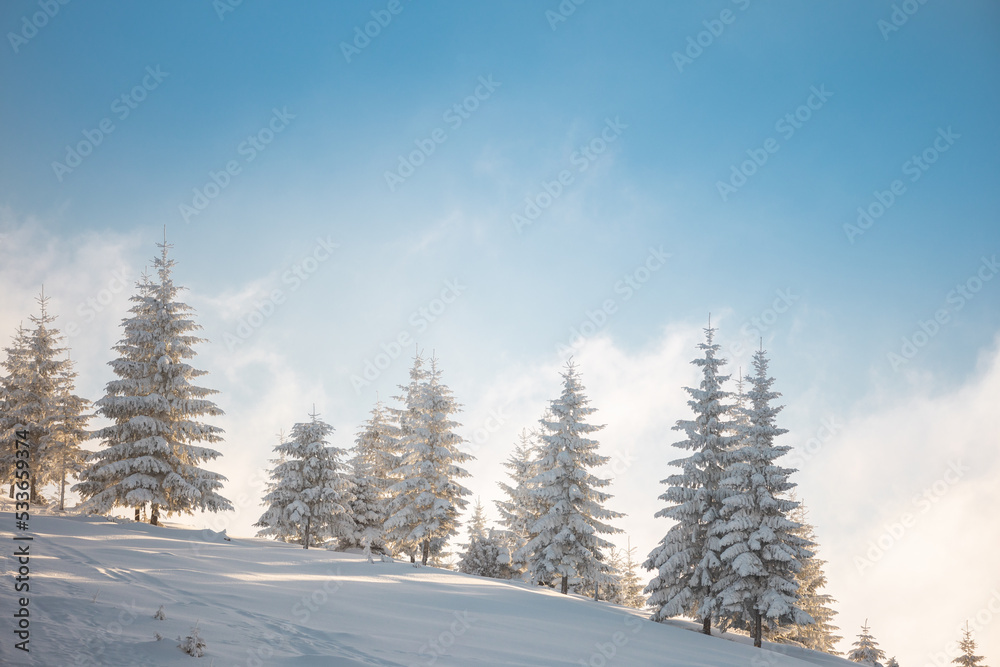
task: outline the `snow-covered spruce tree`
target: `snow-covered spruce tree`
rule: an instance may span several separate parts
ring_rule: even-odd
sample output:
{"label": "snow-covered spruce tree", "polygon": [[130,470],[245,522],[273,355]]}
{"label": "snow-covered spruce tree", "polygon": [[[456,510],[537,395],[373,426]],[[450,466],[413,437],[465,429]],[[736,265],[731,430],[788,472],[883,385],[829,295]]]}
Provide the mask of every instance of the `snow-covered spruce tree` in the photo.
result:
{"label": "snow-covered spruce tree", "polygon": [[52,325],[56,319],[47,312],[47,299],[43,291],[37,299],[40,315],[30,317],[34,327],[31,331],[19,329],[4,365],[9,374],[2,379],[4,403],[0,424],[2,451],[0,458],[6,479],[13,477],[15,431],[27,429],[31,452],[31,479],[30,498],[33,503],[45,502],[41,489],[49,483],[55,483],[58,488],[60,510],[64,509],[67,478],[76,475],[82,470],[85,453],[79,446],[88,437],[86,427],[90,416],[83,413],[91,403],[75,394],[73,363],[67,358],[60,358],[67,348],[58,347],[64,337]]}
{"label": "snow-covered spruce tree", "polygon": [[767,375],[768,361],[764,350],[759,350],[753,357],[754,372],[745,400],[736,402],[741,412],[735,420],[737,439],[735,450],[723,452],[724,476],[719,485],[726,490],[721,512],[723,520],[710,527],[710,537],[718,538],[723,566],[718,585],[722,614],[730,617],[735,625],[749,626],[755,647],[762,647],[762,630],[765,622],[770,626],[782,621],[804,625],[814,621],[798,607],[798,581],[796,576],[803,560],[812,554],[807,550],[808,543],[795,533],[800,527],[787,516],[798,504],[781,496],[796,485],[788,479],[793,470],[776,465],[776,461],[789,451],[789,447],[774,444],[774,439],[788,431],[775,425],[776,417],[783,407],[771,405],[781,395],[771,389],[775,380]]}
{"label": "snow-covered spruce tree", "polygon": [[967,623],[965,630],[963,632],[963,638],[958,647],[962,651],[961,655],[952,660],[952,662],[963,667],[989,667],[981,662],[985,658],[975,654],[976,650],[976,644]]}
{"label": "snow-covered spruce tree", "polygon": [[310,422],[295,424],[288,440],[276,446],[273,450],[280,455],[270,473],[271,477],[263,503],[267,508],[255,525],[261,528],[257,536],[274,536],[280,541],[301,544],[305,550],[314,545],[321,545],[331,538],[339,540],[353,535],[355,527],[348,509],[353,498],[350,481],[346,474],[342,461],[346,454],[345,450],[329,445],[328,438],[335,429],[312,413]]}
{"label": "snow-covered spruce tree", "polygon": [[500,516],[500,523],[503,527],[513,560],[509,565],[515,572],[523,572],[527,565],[522,561],[517,561],[514,557],[524,546],[530,538],[529,529],[540,516],[538,512],[537,504],[530,495],[531,481],[535,476],[535,466],[537,434],[523,429],[513,452],[503,464],[508,470],[507,475],[512,483],[497,482],[507,499],[494,501]]}
{"label": "snow-covered spruce tree", "polygon": [[646,604],[646,598],[643,594],[644,586],[637,572],[639,565],[634,559],[635,548],[629,544],[625,549],[612,549],[610,556],[610,561],[613,571],[614,580],[608,600],[613,603],[638,609],[644,608]]}
{"label": "snow-covered spruce tree", "polygon": [[340,543],[341,549],[362,548],[368,555],[372,552],[385,553],[384,525],[389,516],[389,472],[398,465],[396,461],[395,428],[380,400],[372,410],[371,415],[357,435],[353,454],[350,463],[354,499],[349,502],[350,513],[354,521],[354,532]]}
{"label": "snow-covered spruce tree", "polygon": [[150,523],[156,525],[161,514],[232,510],[232,504],[218,493],[226,477],[199,467],[202,462],[219,458],[220,452],[196,443],[220,443],[222,430],[201,420],[224,414],[209,397],[218,391],[194,385],[192,381],[206,374],[186,362],[196,356],[193,346],[205,340],[192,333],[202,328],[191,319],[194,309],[176,299],[182,288],[175,285],[171,276],[175,262],[166,257],[170,246],[163,242],[160,257],[153,258],[158,280],[154,282],[144,275],[132,299],[131,317],[123,319],[123,338],[113,347],[120,357],[108,363],[119,378],[106,384],[106,395],[96,403],[98,413],[114,423],[94,433],[104,448],[90,454],[88,466],[81,475],[81,482],[73,488],[85,498],[84,509],[102,514],[116,507],[133,507],[138,521],[140,508],[150,502]]}
{"label": "snow-covered spruce tree", "polygon": [[891,657],[885,665],[885,667],[901,667],[895,657]]}
{"label": "snow-covered spruce tree", "polygon": [[697,346],[705,355],[691,361],[703,371],[699,388],[685,388],[691,398],[688,403],[694,413],[694,420],[679,420],[673,428],[684,432],[687,438],[672,445],[692,452],[690,456],[669,463],[682,469],[680,473],[671,475],[662,482],[669,488],[659,498],[671,504],[654,515],[673,519],[676,523],[649,555],[642,566],[656,572],[644,591],[650,596],[648,604],[654,608],[652,620],[660,622],[677,615],[687,614],[701,621],[703,633],[710,634],[712,618],[719,612],[718,583],[722,571],[721,546],[713,531],[716,524],[722,521],[721,510],[728,490],[722,486],[724,455],[732,449],[737,437],[729,432],[730,427],[726,420],[731,408],[725,401],[731,396],[721,385],[730,378],[718,373],[725,360],[715,357],[720,345],[713,343],[715,330],[709,326],[705,331],[707,340]]}
{"label": "snow-covered spruce tree", "polygon": [[[840,628],[832,624],[833,618],[837,613],[831,606],[836,600],[821,590],[826,586],[826,578],[823,568],[825,561],[816,556],[817,544],[814,527],[808,522],[805,506],[801,502],[790,514],[791,520],[800,526],[793,532],[799,537],[809,543],[812,554],[801,561],[801,567],[796,576],[799,586],[798,591],[799,607],[813,619],[814,623],[800,625],[779,621],[777,627],[768,628],[764,637],[773,642],[790,644],[828,653],[834,655],[840,655],[835,646],[842,638],[834,632]],[[793,492],[789,497],[796,500]]]}
{"label": "snow-covered spruce tree", "polygon": [[473,507],[473,512],[468,523],[468,530],[470,541],[474,538],[479,537],[485,537],[487,533],[486,517],[484,512],[484,508],[478,496]]}
{"label": "snow-covered spruce tree", "polygon": [[432,554],[440,554],[448,540],[458,533],[458,517],[469,503],[463,498],[472,492],[456,481],[470,474],[459,465],[475,457],[458,449],[463,440],[455,431],[459,424],[450,418],[460,410],[449,388],[442,383],[436,359],[432,357],[429,371],[423,370],[423,361],[418,352],[410,373],[411,382],[402,398],[406,407],[399,411],[399,444],[403,452],[401,464],[392,474],[398,481],[390,490],[394,497],[391,503],[392,515],[385,524],[390,538],[410,552],[413,561],[415,549],[419,549],[424,566]]}
{"label": "snow-covered spruce tree", "polygon": [[539,517],[529,528],[530,539],[514,558],[528,562],[528,576],[532,582],[547,582],[557,577],[561,578],[561,592],[567,594],[571,577],[578,576],[600,584],[609,579],[609,566],[601,552],[613,545],[600,536],[622,532],[604,521],[625,516],[603,507],[612,495],[599,490],[610,485],[610,480],[598,478],[589,472],[611,460],[598,453],[599,442],[586,436],[604,427],[587,423],[586,418],[597,410],[590,405],[575,365],[570,359],[563,374],[563,388],[560,398],[550,401],[551,420],[543,419],[535,477],[531,481],[527,496],[539,507]]}
{"label": "snow-covered spruce tree", "polygon": [[884,651],[878,648],[878,645],[871,634],[866,620],[858,637],[858,639],[852,644],[853,648],[848,653],[847,658],[851,661],[865,665],[873,666],[880,665],[879,661],[885,658]]}
{"label": "snow-covered spruce tree", "polygon": [[510,559],[509,548],[505,540],[505,536],[502,532],[491,528],[488,532],[473,534],[458,566],[459,571],[467,574],[500,579],[511,579],[515,574],[509,566]]}

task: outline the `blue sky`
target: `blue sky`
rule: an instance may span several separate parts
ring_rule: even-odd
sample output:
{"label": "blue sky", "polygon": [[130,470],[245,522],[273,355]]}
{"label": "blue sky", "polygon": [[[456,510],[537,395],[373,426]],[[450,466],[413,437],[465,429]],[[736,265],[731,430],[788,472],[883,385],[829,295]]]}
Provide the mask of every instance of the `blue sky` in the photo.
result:
{"label": "blue sky", "polygon": [[[991,260],[1000,249],[996,64],[1000,53],[1000,10],[995,3],[585,2],[558,22],[558,2],[458,3],[371,3],[246,2],[220,14],[220,3],[66,4],[43,22],[38,2],[8,2],[0,10],[0,143],[1,324],[7,336],[30,312],[42,281],[63,326],[80,327],[69,343],[79,364],[81,393],[96,399],[110,376],[105,364],[129,295],[115,275],[135,280],[165,232],[208,339],[198,358],[228,415],[222,425],[231,434],[216,468],[231,478],[230,495],[252,498],[276,432],[303,418],[314,401],[347,447],[375,397],[392,395],[407,373],[409,349],[360,389],[353,381],[390,341],[409,334],[436,354],[466,413],[467,439],[499,408],[504,423],[477,445],[473,490],[490,500],[514,432],[530,424],[558,391],[559,348],[590,320],[601,324],[574,350],[606,429],[606,447],[623,451],[616,489],[633,543],[644,554],[667,529],[652,517],[675,437],[668,427],[686,415],[681,386],[696,381],[689,361],[710,312],[732,366],[748,365],[750,347],[762,336],[786,405],[787,443],[802,448],[831,415],[846,424],[798,474],[824,543],[845,637],[885,604],[883,641],[912,663],[945,642],[964,617],[976,614],[979,593],[1000,584],[984,559],[962,566],[984,589],[956,596],[940,636],[910,641],[890,583],[852,567],[850,548],[836,564],[834,542],[864,543],[959,453],[976,468],[948,499],[981,502],[999,476],[995,430],[977,421],[971,389],[996,392],[1000,288]],[[874,440],[875,422],[918,420],[912,405],[941,419],[906,439],[901,426]],[[555,187],[561,173],[567,182],[528,226],[511,221]],[[390,188],[385,174],[431,143],[412,174]],[[344,48],[369,21],[392,19],[347,59]],[[875,211],[893,200],[862,234],[846,232],[861,208]],[[258,509],[249,499],[229,530],[247,533]],[[969,431],[932,442],[927,433],[947,422]],[[917,335],[913,358],[894,364],[889,358]],[[58,166],[82,141],[85,155],[69,172]],[[183,214],[207,188],[212,197],[198,214]],[[858,598],[878,580],[886,589],[878,601]],[[863,475],[873,448],[887,465]],[[241,320],[260,322],[236,345]],[[719,182],[740,185],[722,197]],[[752,174],[732,182],[733,167]]]}

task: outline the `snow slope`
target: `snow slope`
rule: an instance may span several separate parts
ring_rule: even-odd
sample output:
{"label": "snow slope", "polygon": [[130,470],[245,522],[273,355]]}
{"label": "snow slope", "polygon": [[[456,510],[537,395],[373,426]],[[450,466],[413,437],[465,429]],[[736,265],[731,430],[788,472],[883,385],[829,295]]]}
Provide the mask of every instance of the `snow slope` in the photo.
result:
{"label": "snow slope", "polygon": [[[14,649],[13,533],[0,530],[4,553],[4,581],[0,591],[0,662],[4,665],[128,665],[283,666],[374,665],[381,666],[520,665],[697,666],[738,667],[854,664],[824,654],[781,646],[788,656],[693,632],[690,623],[655,624],[633,610],[521,584],[481,578],[401,562],[368,564],[361,556],[292,546],[259,539],[224,539],[211,531],[116,522],[96,517],[35,516],[31,518],[30,654]],[[196,624],[208,647],[200,662],[181,652],[176,644]],[[0,511],[0,528],[13,526],[13,514]],[[167,620],[152,618],[162,604]]]}

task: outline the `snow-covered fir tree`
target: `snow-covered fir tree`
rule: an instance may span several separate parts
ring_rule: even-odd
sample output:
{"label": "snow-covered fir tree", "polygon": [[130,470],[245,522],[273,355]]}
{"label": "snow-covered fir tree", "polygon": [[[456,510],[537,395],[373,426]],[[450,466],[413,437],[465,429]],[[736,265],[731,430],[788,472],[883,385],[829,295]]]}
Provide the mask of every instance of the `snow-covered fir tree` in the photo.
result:
{"label": "snow-covered fir tree", "polygon": [[642,610],[646,605],[646,598],[643,594],[644,584],[638,574],[639,563],[634,559],[635,548],[629,545],[624,549],[612,548],[609,559],[612,569],[613,580],[608,598],[609,602]]}
{"label": "snow-covered fir tree", "polygon": [[[840,654],[835,648],[841,637],[834,632],[840,628],[833,624],[833,617],[838,613],[831,607],[836,601],[828,594],[821,592],[826,585],[826,577],[823,568],[826,562],[817,556],[817,541],[813,526],[809,523],[804,505],[800,503],[790,514],[791,520],[800,526],[793,532],[799,537],[809,543],[811,555],[801,561],[801,567],[796,576],[798,583],[799,607],[813,619],[813,623],[802,625],[779,621],[777,627],[769,628],[765,634],[765,638],[773,642],[790,644],[836,655]],[[796,500],[793,492],[789,497]]]}
{"label": "snow-covered fir tree", "polygon": [[383,404],[378,400],[368,419],[357,436],[350,465],[354,499],[349,503],[350,513],[354,520],[354,531],[349,537],[341,541],[341,548],[361,548],[367,552],[386,553],[384,522],[389,518],[389,472],[398,465],[396,458],[395,429]]}
{"label": "snow-covered fir tree", "polygon": [[503,464],[507,469],[510,484],[501,481],[497,482],[507,499],[494,501],[500,516],[500,523],[505,532],[513,560],[510,565],[513,570],[521,573],[527,565],[522,561],[517,561],[515,556],[527,543],[530,538],[529,529],[540,516],[536,503],[529,493],[535,473],[534,465],[537,454],[537,433],[523,429],[512,453]]}
{"label": "snow-covered fir tree", "polygon": [[878,644],[870,632],[866,619],[857,640],[852,644],[853,648],[848,652],[847,657],[851,661],[865,665],[873,666],[877,666],[881,664],[879,661],[885,658],[884,651],[878,648]]}
{"label": "snow-covered fir tree", "polygon": [[222,430],[202,420],[224,414],[209,397],[218,392],[192,383],[207,373],[187,363],[197,355],[192,346],[205,341],[193,333],[202,328],[191,319],[194,309],[176,299],[183,288],[174,285],[172,272],[175,262],[167,257],[170,246],[163,242],[160,256],[153,259],[158,281],[143,276],[132,299],[131,316],[123,321],[123,337],[113,348],[120,356],[109,363],[118,379],[108,382],[105,396],[96,403],[98,414],[114,422],[93,435],[102,440],[102,449],[90,454],[88,466],[81,475],[81,482],[74,487],[85,499],[84,508],[101,514],[117,507],[134,507],[137,521],[142,507],[150,503],[150,524],[157,524],[161,513],[191,513],[196,510],[224,511],[233,509],[231,503],[219,494],[225,476],[199,468],[201,463],[219,458],[220,452],[200,444],[220,443]]}
{"label": "snow-covered fir tree", "polygon": [[86,453],[79,446],[88,436],[86,426],[90,416],[84,413],[91,403],[74,393],[75,374],[71,360],[62,356],[68,349],[59,346],[64,337],[53,325],[55,319],[47,310],[48,299],[43,290],[38,299],[39,315],[29,317],[35,327],[29,331],[19,327],[13,346],[7,349],[7,358],[3,366],[8,373],[0,382],[3,408],[0,418],[0,461],[7,479],[13,478],[15,431],[27,429],[31,456],[30,498],[34,504],[45,502],[41,489],[51,483],[57,484],[60,510],[65,508],[65,490],[69,477],[80,473]]}
{"label": "snow-covered fir tree", "polygon": [[563,389],[560,397],[550,402],[551,420],[543,418],[538,457],[528,494],[539,509],[539,517],[529,528],[530,539],[515,558],[527,561],[530,581],[547,583],[556,578],[561,578],[561,592],[568,593],[570,577],[581,577],[599,585],[609,580],[609,566],[601,552],[613,545],[601,536],[622,532],[605,521],[625,515],[603,507],[612,495],[600,490],[610,485],[610,480],[597,478],[589,471],[607,463],[611,459],[598,453],[599,442],[586,436],[604,427],[587,423],[586,418],[597,411],[589,403],[575,365],[570,359],[563,374]]}
{"label": "snow-covered fir tree", "polygon": [[432,554],[440,556],[448,539],[458,534],[458,518],[469,502],[464,498],[472,492],[456,481],[470,475],[460,464],[475,458],[457,447],[464,441],[454,430],[461,425],[451,418],[460,408],[449,389],[442,381],[436,358],[431,357],[429,370],[424,370],[422,357],[417,353],[410,374],[411,383],[405,389],[404,408],[398,411],[399,445],[402,450],[402,461],[392,475],[398,481],[392,488],[391,517],[385,522],[389,537],[414,557],[418,549],[425,566]]}
{"label": "snow-covered fir tree", "polygon": [[781,496],[795,486],[788,478],[794,470],[779,466],[776,462],[790,447],[775,444],[774,439],[788,431],[775,425],[776,417],[783,407],[771,405],[781,395],[771,389],[775,380],[767,375],[768,361],[764,350],[759,350],[753,357],[754,375],[749,379],[750,388],[744,399],[737,401],[736,409],[741,411],[734,420],[737,439],[734,450],[723,452],[724,476],[719,485],[726,490],[721,512],[722,520],[710,527],[710,536],[718,538],[723,566],[717,589],[721,602],[721,613],[730,617],[735,625],[750,628],[755,647],[761,647],[763,626],[783,621],[804,625],[814,620],[799,608],[797,574],[804,559],[811,555],[804,540],[795,533],[801,527],[787,516],[798,504]]}
{"label": "snow-covered fir tree", "polygon": [[656,572],[644,591],[650,596],[648,604],[654,608],[652,620],[661,621],[686,613],[702,622],[702,631],[709,635],[712,620],[719,610],[718,585],[722,570],[721,545],[714,531],[717,523],[724,521],[721,512],[728,489],[721,484],[726,453],[732,450],[737,436],[733,435],[726,420],[731,408],[725,401],[731,396],[721,386],[730,377],[719,373],[725,360],[716,357],[720,345],[714,343],[715,330],[709,326],[705,331],[707,340],[697,346],[704,354],[691,362],[702,370],[702,378],[698,388],[685,388],[691,398],[688,403],[694,413],[694,420],[679,420],[672,429],[685,432],[686,438],[673,446],[692,452],[688,457],[669,462],[682,469],[680,473],[671,475],[662,482],[669,488],[659,498],[670,504],[654,516],[672,518],[676,522],[649,555],[643,566]]}
{"label": "snow-covered fir tree", "polygon": [[901,667],[895,657],[891,657],[885,665],[885,667]]}
{"label": "snow-covered fir tree", "polygon": [[951,660],[953,663],[963,667],[989,667],[981,662],[985,658],[976,654],[976,644],[967,623],[963,634],[963,638],[958,645],[963,654]]}
{"label": "snow-covered fir tree", "polygon": [[458,566],[459,572],[498,579],[510,579],[516,574],[509,565],[510,561],[509,545],[506,540],[503,532],[491,528],[482,533],[474,531],[460,561]]}
{"label": "snow-covered fir tree", "polygon": [[335,429],[319,418],[314,411],[309,422],[295,424],[288,440],[276,446],[273,451],[280,455],[270,473],[270,481],[263,502],[267,509],[254,526],[260,527],[259,536],[272,536],[281,541],[300,544],[306,549],[315,545],[322,545],[329,539],[341,540],[354,534],[355,526],[348,509],[353,498],[351,481],[347,476],[343,460],[346,455],[344,450],[330,445],[328,439]]}
{"label": "snow-covered fir tree", "polygon": [[478,497],[473,507],[473,512],[468,523],[468,530],[470,541],[477,537],[486,537],[487,531],[486,518],[483,505]]}

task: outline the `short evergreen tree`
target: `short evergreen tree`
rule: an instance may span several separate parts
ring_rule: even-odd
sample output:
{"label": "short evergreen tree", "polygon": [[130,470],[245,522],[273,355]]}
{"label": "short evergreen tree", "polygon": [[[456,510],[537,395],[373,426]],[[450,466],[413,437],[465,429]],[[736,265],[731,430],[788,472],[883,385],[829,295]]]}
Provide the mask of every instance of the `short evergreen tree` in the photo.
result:
{"label": "short evergreen tree", "polygon": [[685,388],[691,398],[688,403],[694,413],[694,420],[679,420],[672,429],[685,432],[686,438],[673,446],[693,452],[690,456],[669,463],[682,469],[680,474],[674,474],[662,481],[668,488],[659,498],[670,504],[654,516],[671,518],[676,522],[644,561],[644,568],[656,572],[644,591],[650,595],[649,603],[654,609],[652,620],[663,621],[673,616],[687,614],[701,621],[703,633],[710,634],[712,618],[719,612],[718,582],[722,573],[721,546],[715,527],[722,520],[722,507],[729,490],[721,484],[726,453],[732,450],[737,437],[731,433],[726,419],[731,407],[725,402],[731,395],[721,387],[729,378],[718,372],[726,360],[715,357],[720,347],[713,342],[715,330],[710,326],[705,331],[707,340],[697,346],[705,354],[691,362],[703,371],[699,388]]}
{"label": "short evergreen tree", "polygon": [[976,644],[967,623],[963,634],[963,638],[958,647],[962,651],[961,655],[952,660],[952,662],[963,667],[989,667],[981,662],[985,657],[976,655]]}
{"label": "short evergreen tree", "polygon": [[460,464],[472,459],[472,455],[458,450],[463,440],[454,430],[461,425],[451,419],[460,409],[449,388],[442,383],[436,359],[432,357],[429,371],[424,371],[422,358],[417,354],[410,374],[411,382],[405,389],[405,408],[399,411],[399,443],[403,452],[401,464],[392,474],[398,481],[390,490],[394,497],[391,503],[392,514],[386,523],[389,536],[398,544],[409,550],[413,561],[415,549],[419,549],[422,563],[426,565],[432,554],[440,556],[448,539],[458,534],[458,516],[469,502],[464,498],[472,492],[456,481],[470,475]]}
{"label": "short evergreen tree", "polygon": [[[535,475],[536,442],[537,434],[523,429],[513,452],[503,464],[506,468],[511,483],[497,482],[507,499],[494,501],[496,507],[500,515],[500,523],[506,534],[506,539],[509,544],[512,558],[522,549],[529,539],[529,529],[540,516],[535,502],[530,495],[531,482]],[[524,562],[514,559],[510,564],[511,568],[517,572],[522,572],[526,566]]]}
{"label": "short evergreen tree", "polygon": [[614,603],[638,609],[644,608],[646,604],[646,598],[643,594],[644,585],[640,579],[638,572],[639,563],[635,561],[633,556],[635,549],[629,545],[624,549],[612,548],[610,556],[610,562],[614,579],[608,600]]}
{"label": "short evergreen tree", "polygon": [[491,528],[486,532],[474,532],[466,549],[459,562],[459,571],[468,574],[499,579],[510,579],[515,575],[509,565],[510,560],[509,547],[505,540],[502,532]]}
{"label": "short evergreen tree", "polygon": [[887,663],[886,663],[885,667],[900,667],[898,662],[895,657],[891,657]]}
{"label": "short evergreen tree", "polygon": [[858,663],[871,666],[876,666],[880,664],[879,661],[885,658],[884,651],[878,648],[878,644],[874,639],[870,632],[866,619],[858,638],[852,645],[853,647],[846,657],[852,661]]}
{"label": "short evergreen tree", "polygon": [[484,512],[484,508],[478,497],[473,507],[473,513],[468,524],[468,530],[470,541],[477,537],[485,537],[487,533],[486,517]]}
{"label": "short evergreen tree", "polygon": [[[798,585],[799,607],[813,619],[813,623],[801,625],[786,621],[778,623],[777,627],[769,628],[765,635],[769,641],[795,645],[836,655],[840,654],[835,648],[841,637],[834,632],[840,628],[832,624],[833,618],[837,613],[831,606],[836,601],[828,594],[821,592],[826,585],[826,578],[823,568],[825,561],[816,556],[817,542],[813,526],[808,522],[805,507],[800,503],[791,513],[789,518],[800,527],[793,531],[797,536],[809,543],[812,554],[801,561],[801,568],[796,574]],[[795,501],[795,496],[791,493],[790,498]]]}
{"label": "short evergreen tree", "polygon": [[770,403],[781,395],[771,389],[774,381],[767,373],[768,361],[762,349],[753,355],[755,373],[750,380],[750,389],[744,401],[738,401],[736,407],[740,412],[734,420],[737,438],[735,449],[723,453],[724,476],[720,484],[726,491],[721,512],[723,521],[714,523],[709,535],[718,538],[724,566],[718,584],[722,613],[731,617],[737,625],[749,625],[755,648],[762,646],[763,624],[774,625],[779,619],[805,626],[814,620],[798,607],[798,582],[796,575],[801,568],[801,561],[811,555],[804,540],[795,533],[801,527],[787,516],[798,504],[780,495],[796,486],[788,478],[794,470],[781,467],[774,462],[790,450],[788,446],[774,445],[774,438],[786,432],[775,425],[775,418],[782,408]]}
{"label": "short evergreen tree", "polygon": [[354,531],[349,537],[341,542],[341,548],[362,548],[367,552],[386,553],[384,523],[389,517],[389,472],[396,467],[394,428],[382,403],[377,402],[368,419],[357,436],[350,467],[354,488],[349,510],[354,522]]}
{"label": "short evergreen tree", "polygon": [[46,502],[41,489],[51,483],[57,484],[60,510],[65,509],[65,493],[68,477],[77,475],[82,470],[85,453],[79,445],[88,438],[86,426],[90,416],[85,414],[90,402],[75,395],[73,363],[67,358],[61,358],[66,349],[59,346],[64,337],[53,325],[55,319],[47,310],[48,299],[43,291],[37,299],[40,315],[29,317],[35,327],[29,331],[19,328],[12,347],[8,348],[4,367],[9,373],[0,380],[0,398],[3,402],[0,418],[0,466],[6,479],[12,478],[16,431],[26,430],[31,454],[30,501],[36,504]]}
{"label": "short evergreen tree", "polygon": [[270,473],[271,480],[263,501],[267,508],[255,526],[260,527],[259,536],[273,536],[282,541],[301,544],[304,549],[325,543],[329,539],[341,539],[353,535],[355,527],[348,509],[353,498],[350,481],[346,475],[342,461],[346,453],[343,449],[330,446],[327,439],[335,429],[312,413],[310,422],[295,424],[288,440],[275,447],[274,451],[280,455]]}
{"label": "short evergreen tree", "polygon": [[568,593],[570,577],[582,577],[598,585],[609,579],[609,567],[601,551],[613,546],[600,535],[622,532],[605,522],[624,515],[607,509],[603,505],[613,496],[600,490],[610,484],[609,480],[597,478],[589,471],[607,463],[611,459],[598,453],[599,442],[586,436],[602,429],[604,425],[591,425],[585,419],[596,411],[589,403],[575,365],[570,359],[563,374],[563,389],[560,397],[550,402],[551,420],[543,419],[538,458],[528,494],[540,509],[539,517],[529,529],[530,539],[515,558],[527,560],[530,579],[535,582],[545,582],[561,577],[561,592]]}
{"label": "short evergreen tree", "polygon": [[222,430],[200,419],[224,414],[208,397],[218,392],[191,383],[207,373],[186,363],[196,355],[193,345],[205,341],[192,333],[202,328],[190,318],[194,310],[176,299],[182,289],[173,283],[172,272],[175,262],[167,258],[169,244],[159,244],[161,255],[153,260],[159,281],[153,282],[144,276],[132,298],[131,317],[123,321],[124,336],[114,348],[121,356],[110,363],[118,379],[107,383],[105,396],[97,402],[98,413],[114,423],[94,433],[104,448],[89,455],[89,465],[81,475],[81,482],[74,487],[85,499],[84,508],[101,514],[119,506],[134,507],[137,521],[144,503],[150,503],[150,524],[157,524],[161,510],[167,513],[191,513],[196,510],[219,512],[233,509],[231,503],[218,493],[226,477],[200,468],[200,463],[218,458],[221,453],[195,443],[220,443]]}

